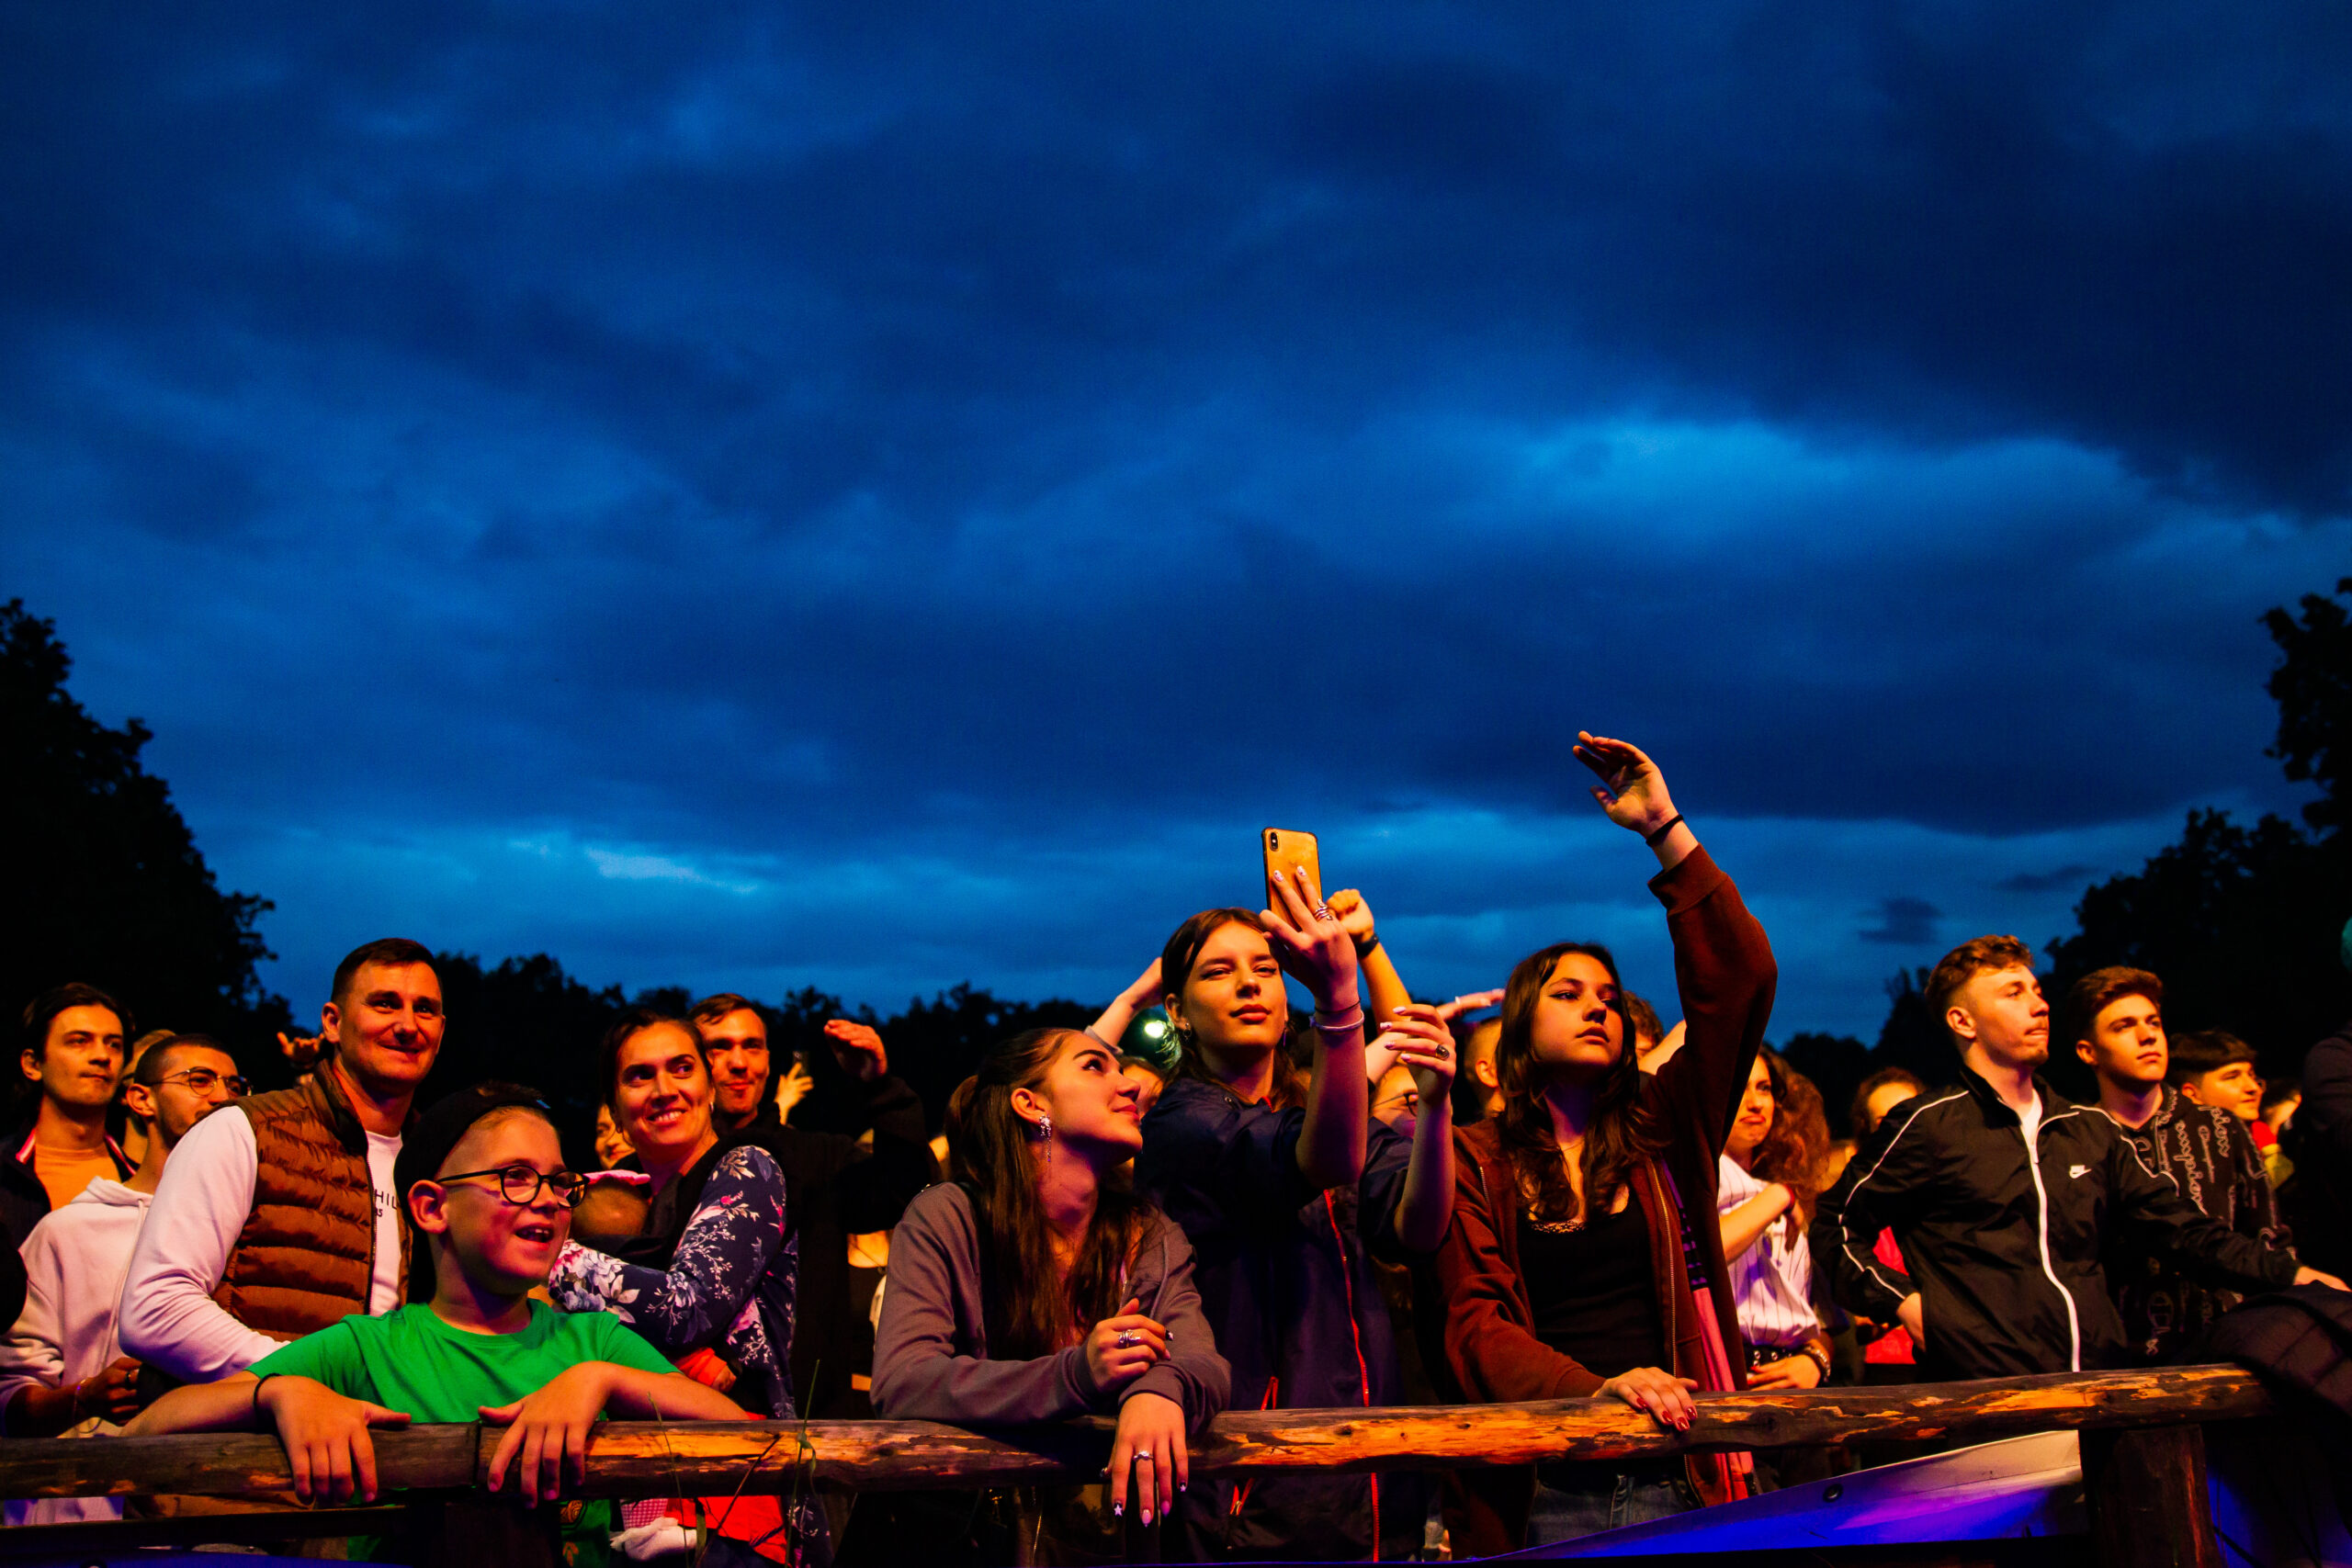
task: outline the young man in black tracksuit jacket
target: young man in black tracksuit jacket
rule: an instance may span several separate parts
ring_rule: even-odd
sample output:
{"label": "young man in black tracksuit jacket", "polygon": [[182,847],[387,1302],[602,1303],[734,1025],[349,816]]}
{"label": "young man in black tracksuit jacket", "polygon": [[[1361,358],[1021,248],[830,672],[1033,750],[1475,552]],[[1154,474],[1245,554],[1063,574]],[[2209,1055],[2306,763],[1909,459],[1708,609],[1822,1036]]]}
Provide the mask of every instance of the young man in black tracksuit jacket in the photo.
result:
{"label": "young man in black tracksuit jacket", "polygon": [[[1811,1250],[1840,1305],[1882,1321],[1900,1319],[1917,1344],[1921,1380],[1941,1381],[2107,1368],[2131,1363],[2125,1333],[2099,1260],[2110,1248],[2146,1249],[2217,1283],[2252,1292],[2312,1281],[2343,1286],[2209,1217],[2148,1167],[2109,1118],[2061,1098],[2034,1071],[2048,1056],[2049,1010],[2031,969],[2031,951],[2011,937],[1984,937],[1950,953],[1931,974],[1925,995],[1962,1050],[1962,1088],[1924,1094],[1891,1111],[1820,1202]],[[1893,1269],[1872,1254],[1881,1229],[1893,1228],[1906,1269]]]}

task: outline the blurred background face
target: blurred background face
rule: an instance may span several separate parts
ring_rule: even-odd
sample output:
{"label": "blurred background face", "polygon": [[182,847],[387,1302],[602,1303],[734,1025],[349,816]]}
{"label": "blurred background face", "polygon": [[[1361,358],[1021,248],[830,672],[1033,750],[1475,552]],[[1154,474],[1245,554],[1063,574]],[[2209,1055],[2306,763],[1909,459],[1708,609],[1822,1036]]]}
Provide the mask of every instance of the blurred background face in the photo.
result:
{"label": "blurred background face", "polygon": [[1148,1064],[1137,1061],[1126,1061],[1122,1064],[1121,1072],[1137,1088],[1139,1107],[1143,1114],[1148,1115],[1164,1089],[1165,1080],[1162,1075]]}
{"label": "blurred background face", "polygon": [[772,1066],[766,1027],[757,1011],[741,1008],[709,1022],[697,1025],[714,1085],[718,1110],[731,1122],[746,1121],[758,1111],[770,1079]]}
{"label": "blurred background face", "polygon": [[2182,1093],[2199,1103],[2230,1111],[2241,1120],[2249,1122],[2258,1118],[2263,1082],[2254,1064],[2241,1061],[2229,1063],[2183,1082]]}
{"label": "blurred background face", "polygon": [[2169,1066],[2168,1044],[2157,1004],[2144,996],[2128,995],[2108,1003],[2094,1019],[2086,1039],[2077,1043],[2077,1055],[2104,1078],[2143,1088],[2163,1082]]}
{"label": "blurred background face", "polygon": [[1197,1043],[1211,1049],[1254,1055],[1280,1047],[1288,1023],[1288,1000],[1279,965],[1263,933],[1238,921],[1230,921],[1210,933],[1170,1009],[1181,1017]]}
{"label": "blurred background face", "polygon": [[149,1121],[168,1152],[199,1121],[219,1107],[241,1096],[243,1082],[233,1060],[225,1052],[203,1046],[170,1047],[157,1066],[162,1075],[153,1086],[132,1083],[125,1087],[127,1107]]}
{"label": "blurred background face", "polygon": [[62,1010],[51,1021],[40,1053],[27,1049],[20,1059],[25,1077],[40,1085],[43,1096],[62,1105],[85,1110],[101,1108],[111,1102],[125,1067],[125,1039],[120,1021],[111,1010],[95,1005]]}
{"label": "blurred background face", "polygon": [[1954,998],[1951,1011],[1967,1020],[1969,1032],[1953,1024],[1953,1032],[1973,1040],[1994,1064],[2012,1067],[2036,1067],[2047,1059],[2049,1048],[2049,1010],[2036,976],[2021,964],[2002,969],[1980,971],[1970,976]]}
{"label": "blurred background face", "polygon": [[429,964],[363,964],[355,972],[344,995],[322,1009],[322,1031],[335,1038],[337,1058],[357,1081],[379,1090],[413,1089],[430,1071],[447,1025],[437,976]]}
{"label": "blurred background face", "polygon": [[696,1036],[684,1024],[663,1022],[640,1030],[623,1043],[617,1054],[613,1109],[617,1127],[640,1156],[653,1164],[676,1164],[710,1134],[714,1092]]}
{"label": "blurred background face", "polygon": [[1419,1090],[1408,1067],[1399,1065],[1388,1068],[1375,1087],[1371,1108],[1372,1115],[1393,1129],[1408,1136],[1417,1118],[1419,1103]]}
{"label": "blurred background face", "polygon": [[629,1141],[621,1132],[608,1106],[599,1104],[596,1109],[594,1151],[600,1168],[609,1169],[634,1152]]}
{"label": "blurred background face", "polygon": [[1909,1083],[1889,1083],[1873,1089],[1865,1100],[1867,1125],[1863,1130],[1864,1135],[1874,1131],[1891,1111],[1919,1094],[1918,1089]]}
{"label": "blurred background face", "polygon": [[1559,957],[1539,995],[1531,1016],[1530,1048],[1532,1060],[1539,1068],[1594,1077],[1617,1064],[1625,1048],[1623,1020],[1616,1005],[1617,987],[1607,967],[1590,953],[1570,953]]}
{"label": "blurred background face", "polygon": [[1726,1152],[1742,1167],[1770,1132],[1778,1108],[1768,1065],[1760,1056],[1752,1064],[1748,1079],[1726,1144]]}

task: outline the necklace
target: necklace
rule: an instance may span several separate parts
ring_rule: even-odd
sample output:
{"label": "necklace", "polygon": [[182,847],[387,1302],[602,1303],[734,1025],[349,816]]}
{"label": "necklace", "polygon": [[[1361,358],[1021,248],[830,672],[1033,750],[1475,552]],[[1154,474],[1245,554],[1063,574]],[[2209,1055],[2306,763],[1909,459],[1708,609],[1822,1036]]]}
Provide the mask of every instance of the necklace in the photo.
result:
{"label": "necklace", "polygon": [[[1531,1198],[1527,1210],[1527,1223],[1533,1228],[1547,1235],[1566,1235],[1582,1231],[1587,1225],[1589,1208],[1578,1194],[1580,1212],[1574,1217],[1562,1220],[1548,1220],[1541,1217],[1535,1199]],[[1569,1150],[1564,1147],[1559,1150],[1563,1165],[1571,1174],[1572,1180],[1577,1168],[1571,1159]]]}

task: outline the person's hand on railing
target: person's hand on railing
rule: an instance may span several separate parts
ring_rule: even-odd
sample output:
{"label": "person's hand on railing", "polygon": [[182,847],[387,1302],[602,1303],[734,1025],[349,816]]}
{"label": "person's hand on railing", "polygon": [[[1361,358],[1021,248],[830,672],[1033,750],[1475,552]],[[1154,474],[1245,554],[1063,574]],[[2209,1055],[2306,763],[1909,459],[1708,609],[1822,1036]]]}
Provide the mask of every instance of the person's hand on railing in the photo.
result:
{"label": "person's hand on railing", "polygon": [[1082,1354],[1086,1377],[1098,1394],[1117,1392],[1167,1356],[1167,1332],[1162,1325],[1140,1313],[1140,1298],[1129,1298],[1117,1314],[1096,1324],[1083,1342]]}
{"label": "person's hand on railing", "polygon": [[342,1394],[313,1380],[290,1373],[263,1378],[253,1395],[254,1407],[269,1416],[288,1459],[298,1499],[306,1504],[376,1500],[378,1479],[371,1428],[407,1427],[410,1415]]}
{"label": "person's hand on railing", "polygon": [[873,1084],[888,1074],[888,1051],[878,1032],[869,1025],[851,1020],[836,1019],[827,1021],[823,1032],[839,1066],[854,1079],[862,1084]]}
{"label": "person's hand on railing", "polygon": [[2331,1274],[2308,1267],[2301,1267],[2292,1282],[2298,1286],[2314,1283],[2321,1284],[2338,1291],[2348,1290],[2346,1281]]}
{"label": "person's hand on railing", "polygon": [[1189,1483],[1189,1460],[1184,1416],[1181,1404],[1160,1394],[1141,1392],[1123,1403],[1116,1424],[1109,1468],[1110,1492],[1114,1515],[1124,1513],[1130,1472],[1134,1474],[1140,1520],[1147,1525],[1171,1513],[1174,1495]]}
{"label": "person's hand on railing", "polygon": [[1697,1409],[1691,1393],[1698,1386],[1693,1380],[1679,1378],[1657,1367],[1636,1368],[1606,1381],[1598,1392],[1600,1397],[1615,1397],[1648,1414],[1661,1425],[1680,1431],[1687,1431]]}
{"label": "person's hand on railing", "polygon": [[527,1508],[540,1500],[556,1500],[567,1478],[575,1488],[584,1482],[588,1438],[609,1400],[612,1366],[602,1361],[573,1365],[527,1397],[498,1407],[480,1406],[480,1419],[488,1424],[509,1424],[488,1465],[487,1484],[490,1491],[501,1491],[510,1461],[515,1463],[515,1487]]}

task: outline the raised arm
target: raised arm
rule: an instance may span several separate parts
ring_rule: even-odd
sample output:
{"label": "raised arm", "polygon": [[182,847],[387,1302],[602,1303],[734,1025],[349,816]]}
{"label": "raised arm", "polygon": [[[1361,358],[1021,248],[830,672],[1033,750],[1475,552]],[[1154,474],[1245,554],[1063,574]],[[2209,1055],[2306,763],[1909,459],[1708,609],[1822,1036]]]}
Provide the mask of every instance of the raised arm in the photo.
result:
{"label": "raised arm", "polygon": [[1138,978],[1116,997],[1089,1027],[1090,1032],[1115,1053],[1136,1016],[1160,999],[1162,993],[1160,959],[1155,957]]}
{"label": "raised arm", "polygon": [[870,1154],[857,1148],[854,1140],[839,1168],[834,1189],[844,1228],[852,1234],[866,1234],[893,1227],[915,1195],[939,1179],[938,1165],[930,1148],[922,1101],[910,1084],[888,1071],[887,1049],[877,1031],[849,1019],[830,1021],[824,1030],[838,1064],[865,1095],[865,1122],[872,1133]]}
{"label": "raised arm", "polygon": [[1356,955],[1346,931],[1299,869],[1296,883],[1280,882],[1275,886],[1283,909],[1261,912],[1271,947],[1284,972],[1306,987],[1317,1001],[1312,1066],[1304,1125],[1295,1148],[1300,1170],[1311,1184],[1322,1190],[1353,1184],[1363,1169],[1369,1106]]}
{"label": "raised arm", "polygon": [[1411,1253],[1433,1253],[1443,1239],[1452,1217],[1455,1186],[1455,1157],[1453,1140],[1451,1089],[1456,1065],[1451,1032],[1438,1007],[1404,1003],[1383,1038],[1390,1043],[1395,1058],[1410,1067],[1419,1095],[1410,1156],[1393,1223],[1397,1243]]}

